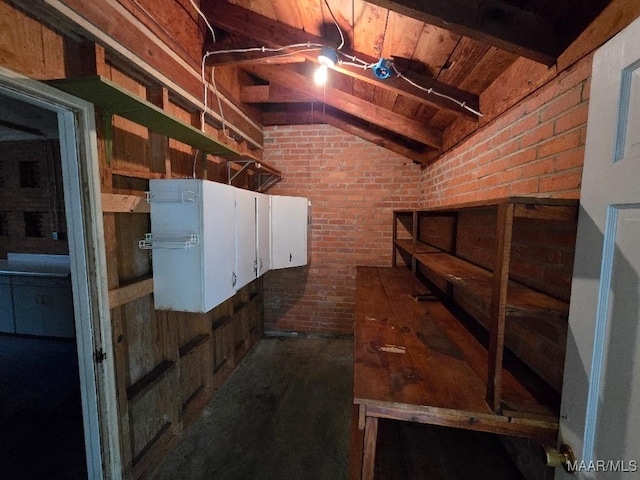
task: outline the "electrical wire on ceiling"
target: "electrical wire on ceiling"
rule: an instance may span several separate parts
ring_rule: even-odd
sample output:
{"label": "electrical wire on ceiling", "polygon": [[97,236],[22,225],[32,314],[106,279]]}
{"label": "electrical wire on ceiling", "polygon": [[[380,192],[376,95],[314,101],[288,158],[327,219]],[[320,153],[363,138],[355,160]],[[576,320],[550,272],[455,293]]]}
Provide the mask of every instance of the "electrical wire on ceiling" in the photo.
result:
{"label": "electrical wire on ceiling", "polygon": [[340,35],[341,41],[340,45],[337,48],[338,51],[342,49],[345,43],[345,40],[344,35],[340,26],[328,2],[328,0],[324,0],[324,1],[336,27]]}
{"label": "electrical wire on ceiling", "polygon": [[[364,70],[373,69],[375,74],[382,79],[390,77],[390,69],[394,72],[396,76],[414,87],[419,89],[430,95],[438,96],[454,103],[479,117],[483,116],[480,112],[467,105],[466,103],[446,94],[439,92],[431,87],[425,87],[407,77],[399,71],[392,60],[380,57],[378,61],[373,63],[365,61],[353,55],[349,55],[341,51],[345,43],[344,34],[327,0],[323,0],[339,33],[341,41],[339,45],[335,50],[337,54],[347,60],[338,59],[338,64],[357,67]],[[327,48],[323,44],[307,42],[294,44],[273,48],[265,46],[235,49],[226,49],[215,51],[207,51],[202,58],[202,79],[204,86],[204,109],[201,115],[201,127],[204,132],[205,120],[205,114],[207,110],[207,86],[205,76],[205,61],[210,55],[223,54],[257,52],[282,53],[281,57]],[[212,67],[211,82],[217,100],[221,118],[223,132],[227,138],[231,138],[226,129],[220,96],[215,81],[215,67]],[[205,22],[211,34],[215,44],[216,38],[214,30],[206,17],[198,7],[193,0],[189,1]],[[385,25],[385,36],[388,25],[388,16]],[[352,4],[352,16],[354,7]],[[375,70],[380,67],[383,70]]]}
{"label": "electrical wire on ceiling", "polygon": [[193,1],[195,0],[190,0],[191,4],[198,14],[204,21],[208,28],[211,34],[212,34],[213,42],[216,43],[216,36],[214,31],[211,25],[206,17],[195,2]]}

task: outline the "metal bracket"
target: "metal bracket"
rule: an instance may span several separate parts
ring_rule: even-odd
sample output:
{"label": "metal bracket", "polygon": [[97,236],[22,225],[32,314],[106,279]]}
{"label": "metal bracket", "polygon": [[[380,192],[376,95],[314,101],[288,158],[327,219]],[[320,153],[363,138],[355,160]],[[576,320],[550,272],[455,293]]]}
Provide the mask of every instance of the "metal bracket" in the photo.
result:
{"label": "metal bracket", "polygon": [[144,250],[157,249],[189,249],[198,245],[199,243],[197,234],[190,234],[181,236],[169,237],[163,237],[155,236],[151,233],[146,233],[144,240],[139,240],[138,245],[139,248]]}
{"label": "metal bracket", "polygon": [[[231,160],[227,161],[228,184],[232,186],[232,183],[238,176],[252,165],[256,165],[257,170],[261,168],[261,163],[258,161],[249,159],[247,160]],[[271,186],[281,180],[282,180],[282,176],[267,171],[262,172],[258,172],[258,192],[264,192]],[[236,172],[232,174],[230,163],[243,164],[242,168]]]}
{"label": "metal bracket", "polygon": [[243,164],[242,168],[238,171],[232,176],[231,173],[231,161],[227,161],[228,181],[228,185],[232,185],[233,180],[245,170],[252,164],[259,163],[254,160],[234,160],[233,163]]}
{"label": "metal bracket", "polygon": [[107,355],[102,348],[100,348],[95,350],[95,362],[98,363],[102,363],[106,359]]}

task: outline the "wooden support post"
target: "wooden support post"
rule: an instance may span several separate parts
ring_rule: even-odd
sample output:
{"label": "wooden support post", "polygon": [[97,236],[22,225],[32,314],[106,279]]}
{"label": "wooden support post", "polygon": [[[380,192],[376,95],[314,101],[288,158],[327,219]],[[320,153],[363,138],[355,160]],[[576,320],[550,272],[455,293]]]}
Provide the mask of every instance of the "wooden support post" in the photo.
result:
{"label": "wooden support post", "polygon": [[[163,173],[165,178],[171,178],[171,164],[169,152],[169,137],[149,131],[149,136],[151,159],[151,163],[150,167],[152,172]],[[151,103],[164,110],[168,107],[169,102],[167,89],[163,87],[148,87],[147,92],[147,100]]]}
{"label": "wooden support post", "polygon": [[[122,459],[125,472],[131,472],[133,459],[127,392],[129,372],[128,356],[126,349],[126,327],[122,311],[122,305],[110,310],[111,318],[112,334],[114,341],[113,349],[116,377],[116,383]],[[76,45],[75,55],[70,55],[67,71],[68,76],[78,76],[97,75],[108,77],[110,72],[106,62],[104,47],[89,41]],[[109,291],[114,290],[120,287],[115,213],[105,212],[103,216],[103,222],[107,268],[107,281]],[[111,194],[114,190],[111,170],[107,162],[107,141],[104,129],[104,123],[101,118],[96,118],[97,143],[100,160],[99,165],[100,170],[101,190],[103,194]]]}
{"label": "wooden support post", "polygon": [[359,418],[364,410],[364,406],[356,404],[353,404],[352,409],[350,432],[349,465],[349,471],[348,476],[349,480],[359,480],[362,473],[362,461],[364,441],[364,417],[362,421],[362,428],[359,428]]}
{"label": "wooden support post", "polygon": [[411,270],[415,276],[417,267],[417,262],[414,254],[417,253],[417,247],[419,231],[418,221],[419,219],[417,211],[413,211],[412,214],[412,261]]}
{"label": "wooden support post", "polygon": [[451,249],[450,253],[455,256],[457,252],[457,238],[458,228],[459,212],[455,212],[453,216],[451,235]]}
{"label": "wooden support post", "polygon": [[512,239],[514,208],[513,203],[503,203],[498,206],[496,235],[497,245],[496,263],[493,273],[492,298],[490,312],[490,339],[488,357],[487,402],[494,412],[499,412],[501,408],[502,373],[506,312],[509,275],[509,267]]}
{"label": "wooden support post", "polygon": [[378,417],[366,417],[365,428],[362,468],[362,473],[361,480],[374,480],[375,460],[378,426]]}
{"label": "wooden support post", "polygon": [[393,214],[392,235],[392,266],[395,267],[397,266],[397,247],[395,241],[397,238],[397,229],[398,215],[394,210]]}

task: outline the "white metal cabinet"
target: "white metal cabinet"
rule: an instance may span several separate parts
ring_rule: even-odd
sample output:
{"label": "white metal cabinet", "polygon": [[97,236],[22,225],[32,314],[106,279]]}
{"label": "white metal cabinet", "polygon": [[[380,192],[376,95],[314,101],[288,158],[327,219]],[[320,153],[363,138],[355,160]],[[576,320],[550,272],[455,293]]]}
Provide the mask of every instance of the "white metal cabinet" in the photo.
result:
{"label": "white metal cabinet", "polygon": [[257,193],[257,264],[258,276],[262,275],[271,269],[271,231],[270,208],[270,196],[265,194]]}
{"label": "white metal cabinet", "polygon": [[215,182],[193,179],[150,180],[151,225],[152,235],[150,246],[153,250],[154,290],[154,300],[156,309],[196,312],[207,312],[235,294],[237,277],[235,271],[234,187]]}
{"label": "white metal cabinet", "polygon": [[69,278],[55,278],[31,276],[14,276],[11,281],[15,320],[15,333],[24,334],[73,338],[75,334],[73,304],[71,284]]}
{"label": "white metal cabinet", "polygon": [[241,288],[257,278],[257,200],[255,192],[238,188],[234,188],[235,194],[235,247],[237,281],[236,290]]}
{"label": "white metal cabinet", "polygon": [[7,333],[15,333],[15,329],[13,311],[10,277],[5,275],[0,275],[0,332]]}
{"label": "white metal cabinet", "polygon": [[306,265],[308,261],[308,199],[303,197],[277,196],[271,196],[271,233],[272,269],[286,268]]}

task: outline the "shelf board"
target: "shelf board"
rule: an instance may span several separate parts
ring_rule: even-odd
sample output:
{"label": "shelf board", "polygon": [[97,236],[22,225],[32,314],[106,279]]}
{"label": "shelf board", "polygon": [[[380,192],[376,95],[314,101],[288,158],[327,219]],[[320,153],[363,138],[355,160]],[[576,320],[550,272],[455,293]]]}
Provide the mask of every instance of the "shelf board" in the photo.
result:
{"label": "shelf board", "polygon": [[[436,253],[424,253],[415,255],[416,260],[429,273],[464,291],[466,295],[472,296],[477,303],[484,306],[488,316],[489,303],[492,296],[492,273],[467,261],[446,253],[440,252]],[[568,316],[569,304],[559,300],[514,281],[508,281],[507,317],[526,316],[535,317],[539,316],[546,317],[553,315],[564,317]]]}
{"label": "shelf board", "polygon": [[434,247],[428,244],[421,242],[417,242],[416,248],[414,252],[413,243],[411,239],[395,239],[394,244],[399,248],[405,251],[410,254],[433,253],[441,252],[441,250]]}
{"label": "shelf board", "polygon": [[[517,196],[487,200],[422,209],[415,210],[419,215],[436,216],[441,216],[451,214],[455,214],[462,210],[474,209],[479,210],[495,210],[500,204],[513,204],[516,206],[515,217],[535,218],[559,220],[567,220],[576,219],[578,209],[579,201],[575,199],[553,198]],[[396,210],[395,214],[407,214],[414,210]]]}

